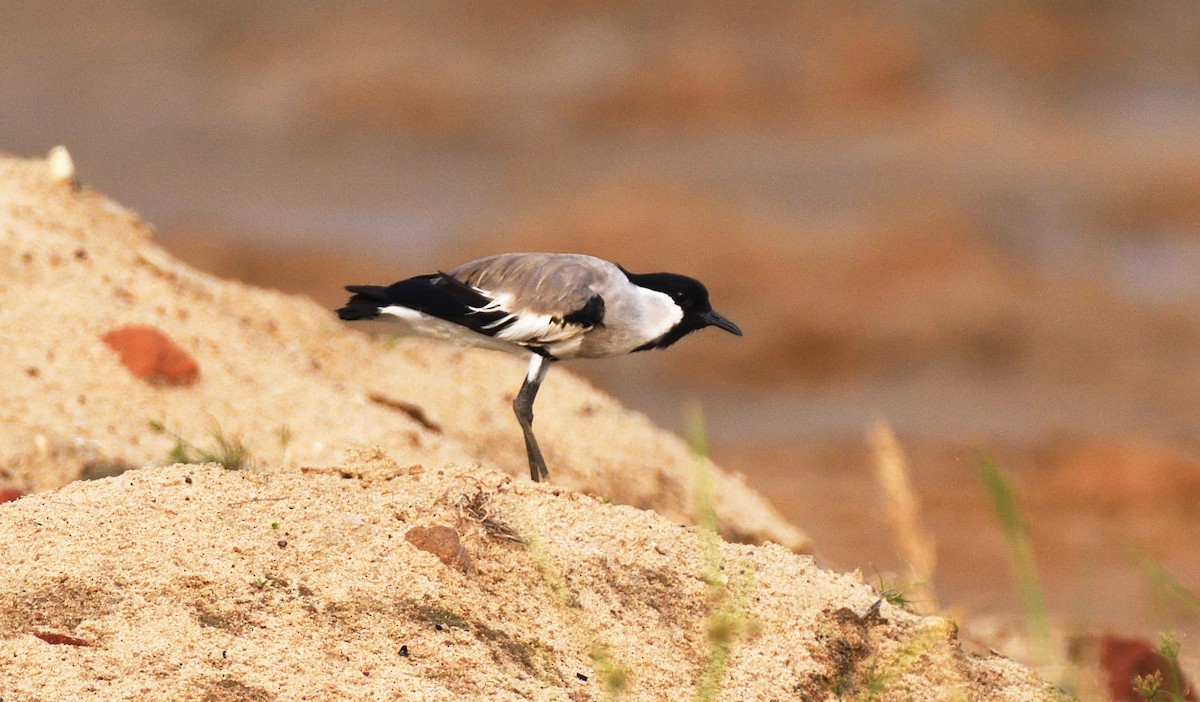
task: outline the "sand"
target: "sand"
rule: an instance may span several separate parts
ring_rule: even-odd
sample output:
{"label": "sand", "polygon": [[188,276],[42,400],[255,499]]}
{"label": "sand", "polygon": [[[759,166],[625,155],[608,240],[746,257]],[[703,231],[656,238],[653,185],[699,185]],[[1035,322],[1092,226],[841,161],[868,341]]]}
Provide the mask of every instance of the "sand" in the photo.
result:
{"label": "sand", "polygon": [[[0,226],[4,234],[0,276],[6,342],[0,350],[0,367],[12,370],[0,390],[0,481],[31,492],[61,486],[87,473],[166,462],[175,440],[151,429],[152,422],[204,449],[219,435],[245,443],[254,464],[264,470],[291,470],[307,464],[331,465],[352,447],[379,446],[403,461],[431,466],[478,464],[528,476],[523,440],[510,406],[526,370],[524,358],[417,339],[374,341],[308,300],[218,279],[177,262],[152,242],[152,229],[133,214],[99,194],[51,179],[45,162],[0,161]],[[690,484],[696,461],[684,443],[560,368],[553,369],[538,397],[536,427],[555,483],[655,511],[681,522],[691,522]],[[131,325],[155,327],[198,361],[200,380],[194,386],[175,388],[144,382],[132,376],[102,339],[111,330]],[[809,541],[738,477],[716,471],[722,532],[729,538],[750,543],[772,541],[803,552]]]}
{"label": "sand", "polygon": [[[152,230],[135,215],[34,160],[0,162],[0,324],[6,341],[0,348],[0,486],[36,493],[0,506],[0,700],[597,699],[678,699],[708,685],[730,700],[851,698],[1013,700],[1054,699],[1057,695],[1029,671],[1001,657],[965,654],[950,620],[913,615],[882,601],[858,576],[821,571],[804,553],[809,541],[738,478],[711,466],[721,542],[694,526],[691,481],[707,467],[678,440],[566,372],[551,373],[538,404],[538,424],[554,484],[532,485],[508,405],[524,367],[520,359],[417,340],[373,341],[307,300],[216,279],[176,262],[153,243]],[[101,339],[126,324],[157,328],[200,367],[195,383],[176,386],[136,378]],[[172,462],[173,434],[210,449],[218,436],[245,443],[249,458],[242,470]]]}

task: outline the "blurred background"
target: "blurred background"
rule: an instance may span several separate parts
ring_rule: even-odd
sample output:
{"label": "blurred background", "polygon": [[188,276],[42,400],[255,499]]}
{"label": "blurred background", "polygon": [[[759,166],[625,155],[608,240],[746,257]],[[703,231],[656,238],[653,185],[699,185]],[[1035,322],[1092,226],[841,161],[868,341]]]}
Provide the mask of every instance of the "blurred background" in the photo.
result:
{"label": "blurred background", "polygon": [[698,334],[665,354],[570,365],[630,405],[678,431],[686,401],[703,404],[714,458],[747,478],[815,539],[821,561],[869,580],[904,578],[907,564],[884,512],[866,434],[881,419],[896,430],[938,552],[933,584],[944,606],[1002,623],[1020,618],[1003,535],[976,473],[983,450],[1012,470],[1053,616],[1061,628],[1200,632],[1200,191],[1200,14],[1193,0],[1137,3],[1074,0],[793,2],[574,1],[276,2],[159,0],[154,2],[0,2],[0,150],[28,157],[67,144],[85,182],[141,213],[175,255],[218,274],[308,295],[334,308],[346,283],[384,283],[486,254],[518,250],[577,251],[611,258],[636,271],[671,270],[704,279],[719,310],[743,326],[745,338]]}

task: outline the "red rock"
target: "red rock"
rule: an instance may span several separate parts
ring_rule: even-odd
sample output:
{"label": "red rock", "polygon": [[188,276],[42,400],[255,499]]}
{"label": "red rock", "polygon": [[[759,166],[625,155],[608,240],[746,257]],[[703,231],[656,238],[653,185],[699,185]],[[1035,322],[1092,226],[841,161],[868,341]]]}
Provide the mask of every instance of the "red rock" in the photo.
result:
{"label": "red rock", "polygon": [[83,639],[66,635],[50,632],[33,632],[33,635],[45,642],[54,645],[65,645],[81,647],[89,647],[94,645]]}
{"label": "red rock", "polygon": [[195,383],[199,376],[199,367],[196,361],[158,329],[148,326],[129,325],[111,330],[101,337],[105,344],[119,353],[121,361],[135,377],[159,385],[187,386]]}
{"label": "red rock", "polygon": [[0,490],[0,503],[17,500],[27,494],[17,488],[4,488]]}
{"label": "red rock", "polygon": [[1110,699],[1114,702],[1140,702],[1144,699],[1134,691],[1134,680],[1139,676],[1153,675],[1156,671],[1162,675],[1161,699],[1179,699],[1195,702],[1197,698],[1189,683],[1176,663],[1167,659],[1144,638],[1104,635],[1081,637],[1072,644],[1073,658],[1078,659],[1083,651],[1087,650],[1099,663],[1108,684]]}
{"label": "red rock", "polygon": [[446,565],[457,567],[465,572],[472,572],[473,564],[469,555],[462,545],[458,534],[454,529],[444,526],[422,527],[418,526],[411,529],[405,534],[405,539],[417,548],[433,554]]}

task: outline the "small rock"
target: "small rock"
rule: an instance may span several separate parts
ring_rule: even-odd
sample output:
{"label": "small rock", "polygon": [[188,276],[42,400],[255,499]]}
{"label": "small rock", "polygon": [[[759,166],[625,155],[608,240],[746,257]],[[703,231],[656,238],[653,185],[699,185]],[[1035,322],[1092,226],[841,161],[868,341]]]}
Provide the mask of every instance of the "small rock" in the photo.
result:
{"label": "small rock", "polygon": [[199,375],[199,365],[189,354],[181,349],[155,327],[130,325],[110,330],[101,338],[106,345],[118,352],[122,363],[136,377],[158,385],[185,386],[195,384]]}
{"label": "small rock", "polygon": [[468,573],[473,571],[473,564],[469,555],[462,545],[458,534],[454,529],[444,526],[422,527],[418,526],[411,529],[405,534],[405,539],[419,549],[433,554],[439,558],[444,564],[458,568],[463,571]]}
{"label": "small rock", "polygon": [[17,500],[25,495],[24,491],[14,488],[0,488],[0,503]]}
{"label": "small rock", "polygon": [[47,166],[50,178],[56,182],[69,185],[74,188],[79,187],[76,178],[76,169],[72,158],[65,146],[59,145],[50,150],[47,156]]}
{"label": "small rock", "polygon": [[56,645],[66,645],[80,647],[89,647],[93,645],[86,640],[71,636],[52,632],[38,632],[34,631],[34,636],[49,644]]}

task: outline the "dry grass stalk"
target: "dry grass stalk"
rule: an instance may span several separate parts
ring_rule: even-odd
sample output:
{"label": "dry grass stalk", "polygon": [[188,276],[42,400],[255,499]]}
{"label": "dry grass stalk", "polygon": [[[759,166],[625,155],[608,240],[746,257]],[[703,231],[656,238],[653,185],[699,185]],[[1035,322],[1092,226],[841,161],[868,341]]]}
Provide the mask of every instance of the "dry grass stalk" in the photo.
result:
{"label": "dry grass stalk", "polygon": [[868,437],[875,460],[876,478],[884,492],[886,514],[895,531],[900,552],[910,569],[910,599],[920,611],[931,614],[940,608],[933,587],[933,578],[936,565],[935,539],[920,525],[920,502],[912,485],[908,465],[894,433],[886,422],[880,422],[870,430]]}

